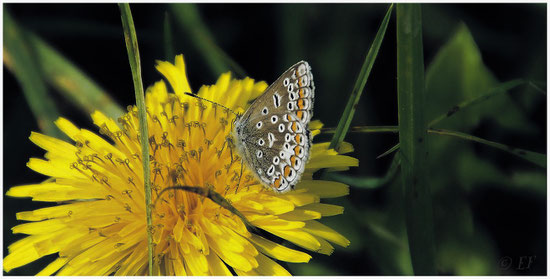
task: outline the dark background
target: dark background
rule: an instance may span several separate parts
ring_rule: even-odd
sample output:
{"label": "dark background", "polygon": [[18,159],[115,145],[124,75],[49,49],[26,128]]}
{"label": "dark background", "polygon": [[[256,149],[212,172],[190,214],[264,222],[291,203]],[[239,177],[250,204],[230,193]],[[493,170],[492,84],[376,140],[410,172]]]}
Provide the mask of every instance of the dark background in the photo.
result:
{"label": "dark background", "polygon": [[[307,60],[313,68],[316,88],[315,117],[330,127],[336,126],[369,48],[387,8],[388,4],[293,4],[277,5],[243,4],[203,4],[198,6],[202,19],[213,35],[217,44],[255,79],[270,82],[298,60]],[[496,179],[478,179],[474,172],[466,177],[434,172],[434,204],[438,250],[438,272],[450,275],[484,274],[523,275],[546,274],[546,171],[526,161],[487,146],[453,139],[452,144],[468,146],[478,160],[482,160],[504,174],[523,172],[531,174],[526,183],[542,183],[543,191],[530,191],[518,186],[505,186]],[[452,36],[461,22],[468,27],[486,66],[500,82],[522,77],[543,82],[545,91],[547,60],[546,4],[435,4],[423,6],[424,57],[426,69],[440,49]],[[10,4],[4,6],[21,26],[38,34],[106,90],[123,107],[134,103],[133,84],[123,37],[119,9],[115,4]],[[337,248],[332,256],[314,255],[310,264],[287,264],[289,271],[296,275],[397,275],[410,273],[410,261],[406,247],[380,241],[376,237],[406,239],[403,227],[402,211],[400,199],[400,178],[377,189],[351,188],[350,196],[330,201],[346,206],[345,215],[328,218],[325,222],[344,234],[353,243],[347,248]],[[36,122],[14,76],[4,67],[3,102],[4,194],[10,186],[41,182],[46,178],[25,168],[30,157],[42,157],[44,152],[28,140],[31,131],[39,131]],[[354,118],[353,125],[397,125],[395,13],[389,24],[385,38]],[[510,97],[532,129],[527,133],[500,127],[492,118],[483,118],[466,132],[498,142],[546,154],[546,96],[525,85],[510,92]],[[166,60],[163,44],[163,22],[169,6],[165,5],[131,4],[139,42],[144,84],[149,85],[162,78],[154,68],[155,59]],[[392,156],[374,159],[398,142],[398,136],[391,134],[349,134],[346,139],[356,147],[353,156],[360,160],[360,167],[346,172],[351,176],[383,176],[389,166]],[[213,84],[217,78],[210,70],[190,38],[171,16],[175,53],[184,53],[191,85],[195,91],[203,84]],[[17,224],[15,213],[50,205],[23,199],[4,198],[4,256],[9,244],[23,236],[11,234],[10,228]],[[79,126],[96,130],[88,117],[50,88],[50,92],[62,114]],[[13,270],[8,275],[35,274],[56,256],[48,256],[27,266]],[[463,214],[474,229],[467,237],[454,233],[462,223],[454,218]],[[524,256],[536,256],[534,263],[526,270],[517,266]],[[329,140],[331,136],[323,135],[315,140]],[[501,262],[509,259],[513,261],[510,267]],[[459,215],[444,215],[448,211],[457,211]],[[459,159],[450,154],[449,161]]]}

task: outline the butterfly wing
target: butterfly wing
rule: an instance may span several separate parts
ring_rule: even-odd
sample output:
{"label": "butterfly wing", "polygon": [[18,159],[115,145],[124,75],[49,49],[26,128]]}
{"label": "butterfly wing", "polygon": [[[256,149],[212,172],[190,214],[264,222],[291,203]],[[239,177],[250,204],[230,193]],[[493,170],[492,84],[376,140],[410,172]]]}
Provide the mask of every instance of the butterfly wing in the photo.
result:
{"label": "butterfly wing", "polygon": [[309,154],[311,146],[311,137],[308,125],[313,114],[314,86],[310,67],[307,62],[301,61],[286,71],[272,84],[266,90],[235,123],[237,146],[243,155],[249,167],[263,183],[278,192],[286,192],[296,185],[304,171],[305,164],[309,158]]}

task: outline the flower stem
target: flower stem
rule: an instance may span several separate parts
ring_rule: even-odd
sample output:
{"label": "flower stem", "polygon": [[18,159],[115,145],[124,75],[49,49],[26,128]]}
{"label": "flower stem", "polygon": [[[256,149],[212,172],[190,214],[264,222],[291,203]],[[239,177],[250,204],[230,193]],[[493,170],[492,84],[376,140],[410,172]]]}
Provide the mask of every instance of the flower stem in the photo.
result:
{"label": "flower stem", "polygon": [[149,275],[153,276],[153,256],[152,225],[151,192],[150,181],[148,131],[143,86],[141,75],[141,69],[139,52],[137,38],[130,8],[128,3],[119,3],[119,7],[121,11],[121,16],[124,32],[125,41],[132,73],[135,92],[136,102],[138,110],[140,141],[142,152],[142,159],[144,178],[146,212],[147,218],[148,258],[148,265]]}
{"label": "flower stem", "polygon": [[421,4],[397,4],[396,12],[397,18],[397,62],[399,135],[402,178],[404,193],[406,217],[406,224],[411,260],[415,275],[436,275],[435,244],[432,203],[428,175],[427,123],[424,116],[424,72],[422,35]]}

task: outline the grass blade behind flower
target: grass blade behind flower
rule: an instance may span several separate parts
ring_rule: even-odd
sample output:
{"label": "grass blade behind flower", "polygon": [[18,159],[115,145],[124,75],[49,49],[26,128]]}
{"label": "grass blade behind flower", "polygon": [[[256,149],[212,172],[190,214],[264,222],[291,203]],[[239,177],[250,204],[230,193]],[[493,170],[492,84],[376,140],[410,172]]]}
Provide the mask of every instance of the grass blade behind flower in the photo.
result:
{"label": "grass blade behind flower", "polygon": [[445,130],[441,129],[429,129],[428,132],[434,134],[444,135],[456,137],[467,140],[473,141],[487,145],[492,147],[497,148],[515,155],[533,163],[541,167],[546,168],[547,164],[547,156],[544,154],[517,148],[503,144],[491,141],[456,131]]}
{"label": "grass blade behind flower", "polygon": [[397,53],[398,109],[401,168],[404,193],[407,232],[411,259],[415,275],[436,275],[435,244],[432,203],[428,177],[427,138],[427,123],[424,117],[425,106],[424,101],[424,64],[422,38],[421,4],[397,4],[396,12],[397,16]]}
{"label": "grass blade behind flower", "polygon": [[135,92],[136,102],[138,110],[140,141],[142,152],[142,161],[144,177],[145,197],[147,221],[148,251],[148,269],[150,277],[154,274],[153,267],[153,248],[152,231],[148,228],[152,228],[151,189],[150,181],[149,150],[148,132],[146,112],[143,85],[141,77],[141,71],[140,58],[136,33],[130,8],[128,3],[119,4],[124,32],[124,36],[130,64],[131,68]]}
{"label": "grass blade behind flower", "polygon": [[355,112],[356,106],[360,98],[376,58],[386,31],[393,7],[393,4],[391,4],[385,16],[370,48],[368,52],[362,67],[344,111],[340,119],[334,135],[331,141],[329,148],[333,148],[338,149],[339,146],[344,139],[347,133]]}
{"label": "grass blade behind flower", "polygon": [[11,16],[7,10],[4,10],[4,16],[3,20],[4,28],[4,64],[13,69],[15,75],[21,86],[25,97],[37,121],[38,127],[43,133],[60,138],[67,138],[53,123],[59,117],[59,113],[55,104],[49,97],[47,88],[36,63],[35,55],[18,25]]}
{"label": "grass blade behind flower", "polygon": [[243,77],[247,76],[246,72],[218,46],[216,44],[211,33],[201,19],[196,4],[188,3],[178,3],[176,4],[171,4],[171,9],[174,15],[175,20],[179,22],[179,26],[184,29],[190,38],[189,41],[195,44],[195,46],[202,55],[204,60],[208,63],[216,79],[221,74],[225,72],[231,68],[236,74]]}

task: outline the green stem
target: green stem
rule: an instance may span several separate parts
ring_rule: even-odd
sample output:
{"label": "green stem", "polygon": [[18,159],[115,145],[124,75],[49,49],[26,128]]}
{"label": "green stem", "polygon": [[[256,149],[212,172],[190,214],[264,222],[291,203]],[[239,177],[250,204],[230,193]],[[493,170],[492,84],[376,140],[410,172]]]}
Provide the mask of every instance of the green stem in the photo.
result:
{"label": "green stem", "polygon": [[536,164],[546,169],[547,163],[547,155],[539,153],[517,148],[503,144],[491,141],[460,132],[440,129],[429,129],[428,132],[430,133],[449,136],[457,137],[463,139],[477,142],[500,149],[520,157],[531,162]]}
{"label": "green stem", "polygon": [[427,124],[424,117],[424,68],[422,38],[421,4],[397,4],[397,62],[399,137],[402,164],[401,165],[406,215],[406,225],[412,265],[415,275],[436,275],[435,244],[432,203],[428,177],[427,138]]}
{"label": "green stem", "polygon": [[[356,126],[354,127],[350,127],[349,130],[350,133],[398,133],[398,127],[396,126]],[[322,128],[320,133],[333,134],[337,131],[337,128]]]}
{"label": "green stem", "polygon": [[54,121],[59,117],[59,113],[55,104],[48,94],[48,90],[40,72],[35,53],[28,43],[17,23],[11,16],[9,12],[5,10],[3,19],[4,29],[4,64],[13,70],[13,72],[21,87],[26,100],[37,122],[39,128],[43,133],[60,138],[67,138],[54,124]]}
{"label": "green stem", "polygon": [[343,114],[340,119],[333,137],[330,143],[329,148],[337,149],[346,136],[358,103],[377,56],[379,50],[385,34],[389,21],[393,7],[393,4],[391,4],[381,24],[370,48],[366,56],[360,72],[354,86]]}
{"label": "green stem", "polygon": [[142,152],[142,159],[144,178],[146,213],[148,248],[148,269],[150,277],[154,274],[153,269],[153,258],[152,219],[151,196],[150,176],[148,136],[148,132],[144,94],[141,76],[141,71],[140,58],[136,33],[130,8],[128,2],[119,4],[124,32],[125,41],[132,73],[139,121],[140,141]]}

